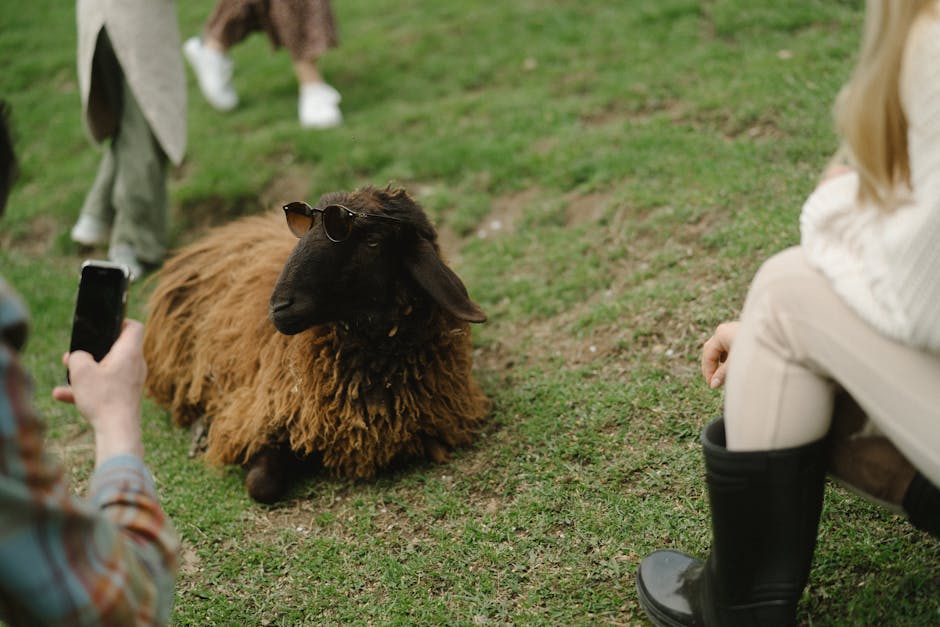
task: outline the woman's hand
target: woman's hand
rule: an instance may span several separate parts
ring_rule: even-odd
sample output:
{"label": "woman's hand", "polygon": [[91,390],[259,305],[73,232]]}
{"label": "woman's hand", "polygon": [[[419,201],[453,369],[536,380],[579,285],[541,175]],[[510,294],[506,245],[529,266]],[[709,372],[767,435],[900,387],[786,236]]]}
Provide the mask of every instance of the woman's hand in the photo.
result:
{"label": "woman's hand", "polygon": [[142,392],[147,369],[142,353],[143,325],[135,320],[126,320],[121,333],[109,352],[99,363],[88,353],[81,350],[63,355],[63,362],[69,370],[71,385],[55,387],[52,394],[56,400],[75,404],[80,413],[89,421],[95,433],[97,464],[112,456],[128,453],[142,457],[143,451],[140,428]]}
{"label": "woman's hand", "polygon": [[713,389],[720,387],[725,381],[728,359],[732,344],[740,322],[734,321],[720,324],[716,329],[713,335],[704,343],[702,351],[702,372],[707,385]]}

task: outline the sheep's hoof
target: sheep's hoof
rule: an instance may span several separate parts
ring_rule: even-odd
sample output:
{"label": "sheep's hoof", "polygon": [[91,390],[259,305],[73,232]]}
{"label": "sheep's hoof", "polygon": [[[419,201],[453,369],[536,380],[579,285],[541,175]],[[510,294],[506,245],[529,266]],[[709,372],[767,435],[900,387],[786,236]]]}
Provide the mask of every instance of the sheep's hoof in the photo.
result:
{"label": "sheep's hoof", "polygon": [[424,443],[427,456],[435,462],[440,464],[449,461],[450,457],[450,453],[446,446],[436,439],[430,438],[425,438]]}
{"label": "sheep's hoof", "polygon": [[208,424],[204,417],[202,416],[193,421],[190,429],[192,437],[188,457],[193,458],[201,455],[205,453],[208,447]]}
{"label": "sheep's hoof", "polygon": [[286,490],[287,460],[282,452],[274,450],[268,450],[261,453],[250,461],[247,465],[248,470],[245,481],[248,493],[254,500],[263,503],[272,503],[279,499]]}

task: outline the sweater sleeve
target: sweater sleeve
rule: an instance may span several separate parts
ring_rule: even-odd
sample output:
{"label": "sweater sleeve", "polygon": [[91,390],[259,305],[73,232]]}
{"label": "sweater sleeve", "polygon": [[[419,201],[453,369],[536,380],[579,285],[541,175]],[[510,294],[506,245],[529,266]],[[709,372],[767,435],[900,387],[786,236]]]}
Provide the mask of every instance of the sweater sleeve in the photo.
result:
{"label": "sweater sleeve", "polygon": [[801,242],[810,262],[829,278],[835,290],[852,309],[885,335],[916,347],[940,354],[940,19],[932,16],[919,21],[912,30],[905,52],[901,78],[901,97],[908,123],[908,147],[911,170],[911,192],[907,202],[890,213],[857,201],[858,177],[854,174],[845,175],[821,185],[806,201],[800,217]]}
{"label": "sweater sleeve", "polygon": [[160,507],[150,474],[140,459],[130,455],[115,456],[102,464],[92,476],[89,501],[76,498],[68,488],[62,468],[44,451],[42,426],[29,401],[30,385],[13,352],[0,342],[0,622],[28,625],[93,625],[168,624],[172,612],[178,540],[169,520]]}
{"label": "sweater sleeve", "polygon": [[134,563],[134,567],[127,567],[129,575],[125,592],[138,620],[146,616],[146,622],[158,625],[168,624],[172,610],[179,541],[171,522],[160,505],[150,472],[140,458],[128,454],[112,457],[99,466],[91,477],[89,499],[108,523],[101,525],[110,544],[122,543],[127,551],[125,561]]}
{"label": "sweater sleeve", "polygon": [[910,325],[910,339],[912,344],[940,352],[940,14],[940,2],[935,8],[933,19],[921,21],[912,36],[906,54],[906,62],[901,84],[903,101],[908,122],[908,145],[914,201],[904,216],[910,224],[886,224],[887,253],[899,260],[903,274],[897,288],[900,302],[907,308]]}

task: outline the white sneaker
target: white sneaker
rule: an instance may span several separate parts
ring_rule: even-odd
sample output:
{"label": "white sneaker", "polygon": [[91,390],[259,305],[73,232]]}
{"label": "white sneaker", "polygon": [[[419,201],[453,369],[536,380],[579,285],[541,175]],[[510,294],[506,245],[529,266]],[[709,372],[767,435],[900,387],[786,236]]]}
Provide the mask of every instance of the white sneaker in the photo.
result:
{"label": "white sneaker", "polygon": [[130,281],[134,281],[143,274],[143,269],[133,248],[126,244],[119,244],[112,247],[107,254],[110,261],[126,266],[130,274]]}
{"label": "white sneaker", "polygon": [[238,97],[231,83],[233,68],[233,62],[227,55],[205,47],[199,37],[192,37],[183,44],[183,51],[194,72],[202,94],[212,107],[220,111],[231,111],[238,103]]}
{"label": "white sneaker", "polygon": [[106,243],[109,238],[109,225],[95,217],[82,213],[71,231],[71,239],[77,243],[89,247]]}
{"label": "white sneaker", "polygon": [[300,123],[303,128],[325,129],[335,127],[342,123],[342,115],[338,106],[341,97],[338,91],[326,83],[321,82],[302,85],[300,91],[298,110]]}

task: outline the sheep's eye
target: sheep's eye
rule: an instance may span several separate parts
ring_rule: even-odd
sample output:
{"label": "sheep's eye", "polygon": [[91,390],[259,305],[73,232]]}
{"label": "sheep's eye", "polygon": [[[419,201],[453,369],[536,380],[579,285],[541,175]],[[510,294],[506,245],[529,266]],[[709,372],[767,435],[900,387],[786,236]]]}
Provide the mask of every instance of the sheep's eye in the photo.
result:
{"label": "sheep's eye", "polygon": [[366,243],[368,247],[369,247],[373,248],[378,247],[379,243],[378,241],[370,241]]}

